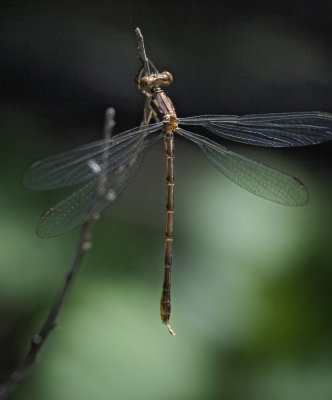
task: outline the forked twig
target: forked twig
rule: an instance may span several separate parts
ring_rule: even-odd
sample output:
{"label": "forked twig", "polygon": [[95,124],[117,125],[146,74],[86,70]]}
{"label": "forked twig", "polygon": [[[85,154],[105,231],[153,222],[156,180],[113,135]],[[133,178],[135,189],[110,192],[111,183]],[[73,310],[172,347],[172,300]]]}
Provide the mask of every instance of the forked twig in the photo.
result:
{"label": "forked twig", "polygon": [[[56,320],[63,305],[64,301],[81,265],[83,257],[87,250],[91,248],[91,231],[97,218],[93,218],[84,223],[74,257],[73,261],[63,283],[60,291],[57,296],[40,332],[32,338],[29,350],[24,358],[15,370],[10,376],[7,382],[0,386],[0,400],[5,400],[23,376],[27,370],[34,362],[40,350],[50,333],[56,325]],[[115,112],[114,108],[108,108],[105,114],[104,139],[110,139],[115,122],[114,120]],[[96,188],[96,199],[100,199],[101,191],[100,193],[101,186]],[[108,154],[105,150],[103,162],[107,163]],[[92,209],[97,208],[98,204],[94,203]],[[104,183],[102,179],[101,185]],[[107,177],[105,175],[105,181]]]}

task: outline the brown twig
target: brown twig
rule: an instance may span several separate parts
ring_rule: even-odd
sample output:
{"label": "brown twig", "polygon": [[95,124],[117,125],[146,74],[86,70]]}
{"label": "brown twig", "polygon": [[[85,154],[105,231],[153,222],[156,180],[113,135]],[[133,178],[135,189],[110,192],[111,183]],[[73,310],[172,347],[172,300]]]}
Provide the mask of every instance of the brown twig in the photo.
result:
{"label": "brown twig", "polygon": [[[82,230],[72,263],[63,283],[60,291],[56,298],[40,332],[32,338],[29,350],[24,358],[15,370],[10,376],[7,382],[0,386],[0,400],[5,400],[24,375],[27,370],[34,362],[41,348],[49,335],[56,325],[56,320],[64,303],[65,298],[79,270],[84,255],[89,248],[91,248],[91,231],[96,219],[92,218],[84,224]],[[114,121],[115,110],[112,108],[107,109],[105,114],[104,137],[106,139],[110,139],[115,122]],[[105,152],[104,162],[107,162],[108,154]],[[95,192],[99,194],[96,198],[100,196],[100,192],[97,187]],[[91,209],[97,208],[97,204],[93,204]]]}
{"label": "brown twig", "polygon": [[137,27],[135,30],[136,35],[138,44],[138,56],[142,62],[143,63],[143,67],[146,74],[146,75],[150,75],[150,71],[149,60],[146,55],[144,43],[144,39],[142,34],[139,28]]}
{"label": "brown twig", "polygon": [[[15,370],[10,376],[7,382],[0,386],[0,400],[6,400],[11,392],[34,362],[41,348],[49,335],[56,325],[56,320],[64,303],[65,298],[76,276],[81,264],[84,254],[91,246],[91,231],[96,219],[92,218],[84,224],[82,230],[72,263],[61,288],[60,292],[56,298],[40,332],[32,338],[29,350],[24,358]],[[136,28],[135,32],[137,37],[139,58],[141,59],[146,74],[150,74],[149,61],[146,55],[144,45],[144,40],[139,28]],[[114,108],[108,108],[105,114],[104,137],[106,140],[111,138],[113,128],[115,124],[114,120],[115,112]],[[105,175],[105,179],[101,181],[100,186],[96,188],[96,198],[100,198],[102,187],[107,177]],[[107,164],[108,154],[105,151],[103,162]],[[141,126],[146,124],[146,117],[144,116]],[[96,203],[91,208],[98,208]]]}

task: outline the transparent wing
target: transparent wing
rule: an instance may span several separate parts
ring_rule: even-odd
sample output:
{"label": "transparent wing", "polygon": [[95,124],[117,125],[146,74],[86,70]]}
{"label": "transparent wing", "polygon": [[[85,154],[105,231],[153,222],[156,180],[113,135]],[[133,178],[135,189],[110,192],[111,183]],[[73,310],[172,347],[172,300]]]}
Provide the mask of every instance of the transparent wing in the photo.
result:
{"label": "transparent wing", "polygon": [[144,139],[161,128],[162,122],[145,127],[138,127],[124,132],[109,139],[104,139],[81,146],[69,151],[48,157],[35,163],[30,167],[26,171],[23,178],[23,183],[25,187],[38,190],[47,190],[79,184],[90,180],[107,170],[109,172],[116,169],[119,164],[125,159],[141,151],[146,143]]}
{"label": "transparent wing", "polygon": [[185,130],[179,129],[178,133],[197,144],[204,152],[215,167],[227,177],[240,186],[252,193],[266,199],[285,205],[303,205],[307,203],[308,199],[308,193],[303,183],[296,178],[262,164],[231,151],[224,147],[208,139],[201,136]]}
{"label": "transparent wing", "polygon": [[[146,152],[141,147],[141,150],[132,155],[127,156],[116,168],[112,168],[110,173],[104,170],[103,173],[98,175],[65,199],[61,201],[47,211],[41,218],[37,226],[37,234],[41,237],[50,237],[59,235],[70,230],[93,217],[108,205],[113,202],[136,172]],[[150,146],[162,137],[162,133],[151,137],[145,143],[145,149]]]}
{"label": "transparent wing", "polygon": [[262,146],[277,147],[300,146],[310,145],[320,143],[332,139],[332,114],[321,112],[299,112],[297,113],[288,113],[235,116],[223,116],[207,115],[179,119],[179,125],[201,125],[217,135],[228,139],[243,143]]}

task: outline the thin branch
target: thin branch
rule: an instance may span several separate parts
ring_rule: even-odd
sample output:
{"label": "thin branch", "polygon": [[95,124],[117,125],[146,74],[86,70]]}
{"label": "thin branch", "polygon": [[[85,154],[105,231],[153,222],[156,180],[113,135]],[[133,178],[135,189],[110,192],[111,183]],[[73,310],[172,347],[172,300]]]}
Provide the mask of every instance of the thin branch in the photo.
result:
{"label": "thin branch", "polygon": [[146,55],[144,43],[144,39],[142,34],[139,28],[137,27],[135,30],[136,35],[138,44],[138,56],[140,59],[142,61],[144,70],[147,75],[150,75],[150,71],[149,60]]}
{"label": "thin branch", "polygon": [[[153,63],[147,58],[145,48],[143,35],[138,27],[135,30],[138,47],[138,57],[141,61],[143,65],[142,66],[142,67],[137,74],[137,78],[138,80],[141,73],[142,72],[145,72],[146,75],[150,75],[150,64],[152,65],[155,70],[157,70],[156,69]],[[143,120],[141,122],[140,127],[145,126],[149,124],[151,119],[152,113],[151,107],[150,104],[150,100],[146,97],[144,108]],[[143,71],[142,70],[143,67]]]}
{"label": "thin branch", "polygon": [[[56,325],[56,321],[69,290],[72,285],[80,267],[83,257],[87,250],[91,248],[91,231],[95,222],[96,217],[84,223],[77,247],[75,253],[73,261],[62,285],[60,292],[56,298],[40,332],[32,338],[29,350],[24,358],[15,370],[10,376],[7,382],[0,386],[0,400],[6,400],[11,392],[22,378],[28,369],[31,367],[47,338]],[[145,53],[144,40],[139,28],[135,30],[138,42],[138,49],[139,57],[142,61],[144,70],[146,74],[150,74],[149,61]],[[108,108],[105,113],[104,138],[111,138],[113,128],[115,124],[114,118],[115,112],[114,108]],[[105,174],[105,179],[101,181],[100,186],[96,188],[97,197],[100,197],[103,184],[107,178]],[[107,151],[104,155],[103,163],[107,163],[108,157]],[[148,123],[146,116],[140,125],[144,125]],[[91,208],[98,209],[98,204],[94,203]]]}
{"label": "thin branch", "polygon": [[[15,370],[10,376],[7,382],[0,387],[0,400],[5,400],[17,384],[22,378],[27,370],[34,362],[40,350],[50,333],[56,325],[56,320],[63,305],[67,294],[74,281],[81,264],[83,257],[87,250],[91,248],[91,231],[96,220],[95,218],[84,223],[74,257],[68,273],[65,278],[60,291],[57,296],[40,332],[32,338],[30,347],[25,357]],[[115,114],[115,111],[112,107],[106,110],[105,117],[104,138],[110,138],[115,124],[114,118]],[[105,153],[104,161],[107,162],[108,154]],[[97,208],[96,202],[91,208]],[[97,187],[96,193],[100,193]]]}

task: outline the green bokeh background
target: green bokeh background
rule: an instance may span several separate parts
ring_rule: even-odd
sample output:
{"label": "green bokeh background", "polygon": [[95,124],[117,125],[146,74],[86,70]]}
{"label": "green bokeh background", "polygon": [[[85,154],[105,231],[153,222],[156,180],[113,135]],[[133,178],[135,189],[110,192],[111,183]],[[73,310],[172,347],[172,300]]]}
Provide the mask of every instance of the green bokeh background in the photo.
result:
{"label": "green bokeh background", "polygon": [[[178,335],[172,338],[159,320],[159,301],[162,281],[165,189],[164,156],[161,142],[152,148],[135,178],[114,204],[105,211],[93,230],[93,247],[88,253],[54,330],[34,365],[10,398],[17,400],[126,399],[328,400],[332,398],[331,243],[332,220],[331,213],[331,144],[301,149],[271,150],[232,145],[235,150],[299,177],[310,190],[310,203],[304,207],[284,207],[256,197],[226,180],[193,144],[178,138],[176,142],[176,162],[174,269],[172,277],[172,326]],[[22,171],[34,160],[98,138],[101,134],[104,109],[110,105],[117,109],[116,133],[137,125],[141,119],[143,100],[132,80],[138,68],[134,28],[140,26],[145,36],[148,53],[161,69],[170,69],[176,81],[168,91],[180,115],[229,114],[314,110],[331,112],[332,58],[330,43],[331,2],[292,2],[288,4],[231,2],[182,2],[79,2],[72,1],[65,4],[46,2],[7,2],[2,14],[3,36],[0,43],[2,49],[0,115],[1,138],[0,311],[0,378],[4,381],[28,349],[30,339],[40,328],[72,260],[80,229],[54,239],[42,240],[35,236],[34,228],[39,215],[64,195],[66,191],[47,193],[28,191],[21,186]]]}

